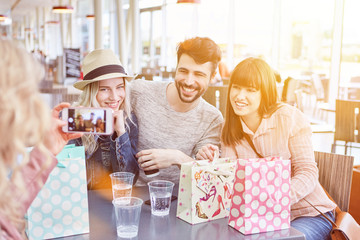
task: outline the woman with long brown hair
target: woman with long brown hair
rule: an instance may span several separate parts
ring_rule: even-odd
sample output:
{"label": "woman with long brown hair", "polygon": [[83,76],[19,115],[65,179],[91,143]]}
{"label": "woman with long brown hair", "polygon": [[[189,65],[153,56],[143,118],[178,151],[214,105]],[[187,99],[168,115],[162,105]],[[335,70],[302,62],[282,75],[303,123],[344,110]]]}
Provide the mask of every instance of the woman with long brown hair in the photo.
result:
{"label": "woman with long brown hair", "polygon": [[[311,138],[312,132],[309,122],[304,114],[295,107],[281,103],[278,96],[274,71],[266,62],[257,58],[247,58],[238,64],[231,74],[227,102],[225,121],[221,137],[222,143],[221,156],[226,157],[246,159],[264,157],[280,157],[291,160],[291,187],[290,191],[291,203],[291,226],[304,233],[307,239],[328,239],[332,227],[326,219],[319,215],[317,211],[304,200],[304,197],[334,221],[333,211],[336,206],[326,195],[318,180],[318,169],[315,162]],[[209,145],[202,148],[197,155],[198,159],[212,158],[217,148]]]}

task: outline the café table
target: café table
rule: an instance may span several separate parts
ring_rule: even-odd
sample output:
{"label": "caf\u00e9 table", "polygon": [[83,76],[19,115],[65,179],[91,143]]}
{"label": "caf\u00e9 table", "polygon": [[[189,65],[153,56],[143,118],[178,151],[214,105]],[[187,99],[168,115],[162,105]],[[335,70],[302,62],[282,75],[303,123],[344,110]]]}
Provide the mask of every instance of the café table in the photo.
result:
{"label": "caf\u00e9 table", "polygon": [[[300,232],[293,228],[257,234],[247,235],[242,234],[228,225],[228,218],[220,219],[198,224],[192,225],[176,217],[177,200],[172,201],[169,215],[164,217],[153,216],[149,205],[143,204],[140,219],[138,236],[130,239],[137,240],[233,240],[237,239],[242,240],[265,240],[278,239],[305,240],[305,236]],[[112,194],[111,189],[106,189],[102,190],[92,190],[88,191],[90,229],[90,233],[61,238],[57,239],[72,240],[98,240],[125,239],[117,237],[115,219],[115,215],[112,203]],[[149,199],[148,187],[134,187],[131,195],[143,199],[144,201]],[[179,186],[175,185],[173,195],[177,195]]]}

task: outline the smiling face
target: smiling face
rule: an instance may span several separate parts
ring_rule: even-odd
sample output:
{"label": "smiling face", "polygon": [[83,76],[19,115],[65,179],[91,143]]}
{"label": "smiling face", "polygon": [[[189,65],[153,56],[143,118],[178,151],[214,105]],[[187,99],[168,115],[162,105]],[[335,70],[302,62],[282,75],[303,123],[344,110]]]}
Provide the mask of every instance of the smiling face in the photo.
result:
{"label": "smiling face", "polygon": [[82,126],[84,122],[83,116],[81,115],[80,115],[78,117],[78,121]]}
{"label": "smiling face", "polygon": [[211,62],[207,62],[203,64],[197,64],[188,54],[184,54],[180,57],[176,71],[175,80],[175,85],[177,89],[178,95],[182,102],[188,103],[192,103],[202,95],[206,90],[210,81],[211,77]]}
{"label": "smiling face", "polygon": [[108,79],[99,81],[99,85],[98,92],[96,96],[96,98],[100,106],[100,107],[109,108],[113,109],[114,111],[119,110],[121,105],[123,102],[125,98],[125,85],[124,78],[110,78],[112,79]]}
{"label": "smiling face", "polygon": [[259,113],[259,109],[261,101],[261,91],[253,87],[249,87],[241,86],[237,84],[233,84],[230,91],[230,102],[235,114],[245,119],[256,119],[260,117]]}

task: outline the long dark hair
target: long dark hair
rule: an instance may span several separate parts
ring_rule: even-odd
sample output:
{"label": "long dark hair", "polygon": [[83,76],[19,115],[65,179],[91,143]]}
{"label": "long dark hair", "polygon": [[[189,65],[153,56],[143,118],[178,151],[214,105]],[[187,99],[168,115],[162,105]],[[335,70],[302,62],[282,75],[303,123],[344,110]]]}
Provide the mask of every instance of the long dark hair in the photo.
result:
{"label": "long dark hair", "polygon": [[258,111],[261,118],[268,117],[278,109],[280,105],[277,90],[275,74],[271,67],[263,60],[258,58],[247,58],[238,64],[233,71],[230,77],[226,109],[225,122],[222,133],[221,138],[224,145],[233,146],[240,142],[244,134],[239,116],[235,114],[230,101],[230,92],[233,84],[246,87],[252,87],[260,90],[261,96],[261,102]]}

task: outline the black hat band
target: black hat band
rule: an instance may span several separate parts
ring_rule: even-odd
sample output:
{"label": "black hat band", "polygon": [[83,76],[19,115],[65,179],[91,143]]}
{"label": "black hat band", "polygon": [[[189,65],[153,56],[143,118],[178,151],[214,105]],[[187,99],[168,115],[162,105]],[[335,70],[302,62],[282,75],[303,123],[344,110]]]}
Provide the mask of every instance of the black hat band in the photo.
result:
{"label": "black hat band", "polygon": [[107,74],[116,73],[121,73],[127,75],[127,74],[122,66],[118,65],[108,65],[100,67],[99,67],[91,71],[84,76],[83,80],[91,80],[103,75]]}

